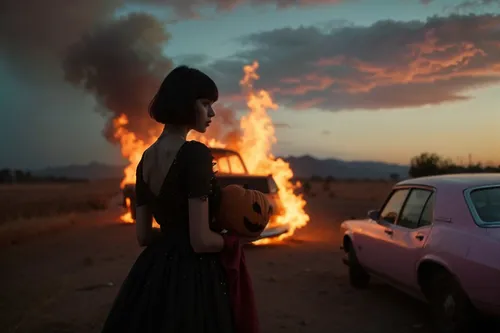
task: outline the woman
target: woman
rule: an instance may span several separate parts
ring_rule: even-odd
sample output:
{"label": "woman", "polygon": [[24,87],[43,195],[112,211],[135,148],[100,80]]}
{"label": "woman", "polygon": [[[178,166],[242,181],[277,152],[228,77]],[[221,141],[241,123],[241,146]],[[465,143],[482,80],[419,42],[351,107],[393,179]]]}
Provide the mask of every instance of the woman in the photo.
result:
{"label": "woman", "polygon": [[[164,80],[150,106],[150,116],[166,128],[155,143],[145,151],[137,167],[136,182],[136,231],[139,244],[147,247],[140,255],[125,280],[108,316],[102,332],[120,332],[222,333],[235,332],[225,272],[218,255],[225,247],[224,236],[211,230],[210,226],[218,201],[219,192],[213,170],[213,158],[209,149],[200,142],[185,140],[190,129],[204,133],[215,115],[212,105],[218,98],[218,90],[215,84],[208,76],[196,69],[180,66],[171,71]],[[160,231],[152,228],[153,216],[161,227]]]}

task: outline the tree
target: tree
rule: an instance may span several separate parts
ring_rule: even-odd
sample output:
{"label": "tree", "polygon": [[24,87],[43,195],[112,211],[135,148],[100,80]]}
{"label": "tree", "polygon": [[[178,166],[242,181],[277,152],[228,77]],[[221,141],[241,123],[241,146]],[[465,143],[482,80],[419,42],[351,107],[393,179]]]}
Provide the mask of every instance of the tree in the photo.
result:
{"label": "tree", "polygon": [[444,174],[456,168],[456,167],[449,159],[445,159],[434,153],[430,153],[426,152],[412,158],[410,167],[409,172],[409,177],[419,177],[435,175]]}
{"label": "tree", "polygon": [[485,166],[480,163],[470,164],[467,166],[454,164],[450,159],[446,158],[446,159],[434,153],[423,153],[412,158],[409,173],[409,177],[419,177],[435,175],[450,174],[469,173],[500,172],[500,167],[490,166]]}

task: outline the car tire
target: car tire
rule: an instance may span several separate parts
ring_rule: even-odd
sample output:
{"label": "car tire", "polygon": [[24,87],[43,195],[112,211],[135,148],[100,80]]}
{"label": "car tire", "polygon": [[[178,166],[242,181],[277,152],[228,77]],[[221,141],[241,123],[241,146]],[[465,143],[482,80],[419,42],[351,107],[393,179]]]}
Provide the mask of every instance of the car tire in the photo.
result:
{"label": "car tire", "polygon": [[441,333],[464,333],[470,331],[476,317],[476,313],[469,299],[455,278],[449,273],[443,270],[440,270],[431,276],[430,289],[427,296],[429,303],[432,316],[437,331]]}
{"label": "car tire", "polygon": [[359,263],[355,250],[353,245],[349,246],[347,255],[348,259],[349,275],[349,281],[351,286],[357,289],[364,289],[368,287],[370,280],[370,275],[366,271]]}

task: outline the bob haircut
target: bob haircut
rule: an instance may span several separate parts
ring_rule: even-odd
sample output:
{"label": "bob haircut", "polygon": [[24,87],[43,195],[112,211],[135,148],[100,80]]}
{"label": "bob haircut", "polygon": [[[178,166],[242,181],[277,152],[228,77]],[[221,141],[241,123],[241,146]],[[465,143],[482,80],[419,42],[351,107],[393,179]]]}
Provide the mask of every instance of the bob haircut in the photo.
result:
{"label": "bob haircut", "polygon": [[196,99],[206,99],[215,102],[218,100],[218,89],[214,81],[207,75],[199,70],[182,65],[175,68],[166,76],[157,92],[151,102],[149,108],[149,113],[152,118],[159,123],[163,124],[178,125],[193,125],[196,121]]}

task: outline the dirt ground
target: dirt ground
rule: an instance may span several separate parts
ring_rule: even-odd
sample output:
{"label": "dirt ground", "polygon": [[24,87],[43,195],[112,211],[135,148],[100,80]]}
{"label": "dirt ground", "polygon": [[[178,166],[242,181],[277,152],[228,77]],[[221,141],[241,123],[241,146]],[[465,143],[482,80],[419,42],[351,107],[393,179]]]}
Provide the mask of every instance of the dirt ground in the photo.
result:
{"label": "dirt ground", "polygon": [[[356,332],[360,333],[381,332],[430,332],[425,306],[381,283],[374,282],[369,290],[357,291],[349,287],[345,266],[341,263],[340,238],[338,228],[341,221],[352,216],[361,217],[370,209],[378,207],[391,185],[387,183],[373,184],[332,184],[330,191],[325,191],[319,183],[313,187],[314,196],[307,197],[307,211],[311,218],[309,225],[299,231],[282,245],[250,247],[246,251],[252,274],[260,311],[262,333],[281,332]],[[136,243],[133,225],[124,225],[117,222],[121,210],[117,203],[106,211],[82,214],[73,217],[70,225],[4,246],[0,250],[0,332],[13,333],[62,333],[99,332],[108,310],[125,276],[141,250]]]}

